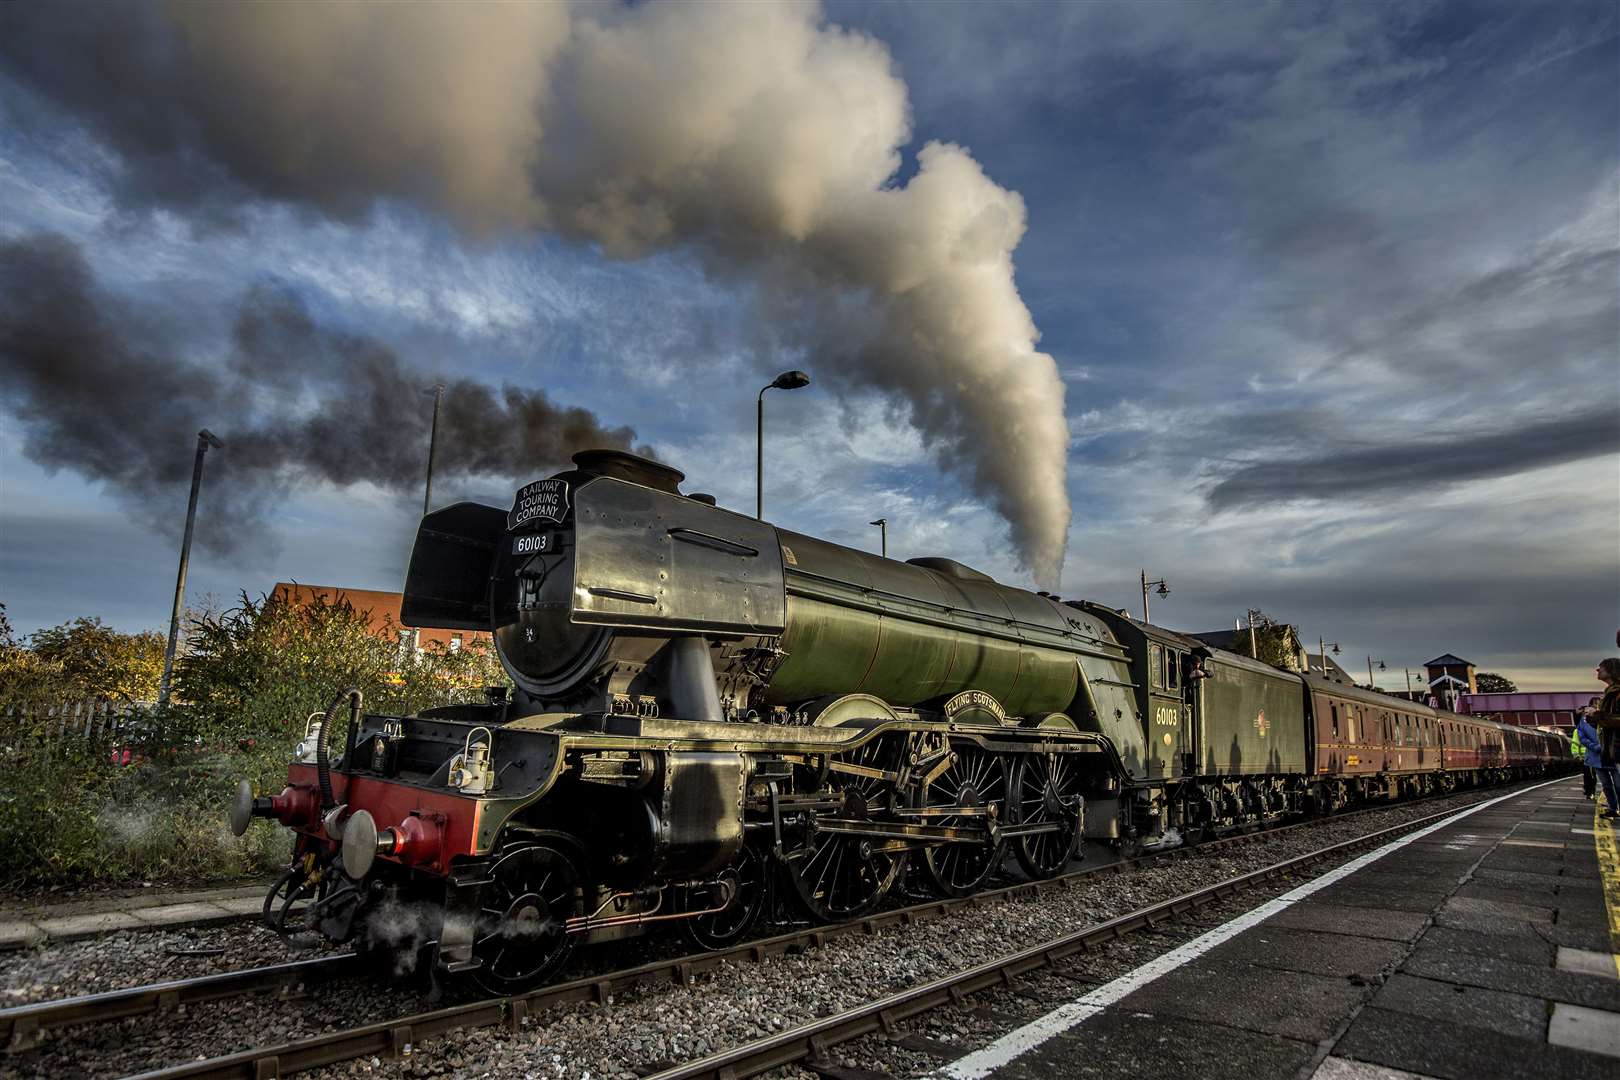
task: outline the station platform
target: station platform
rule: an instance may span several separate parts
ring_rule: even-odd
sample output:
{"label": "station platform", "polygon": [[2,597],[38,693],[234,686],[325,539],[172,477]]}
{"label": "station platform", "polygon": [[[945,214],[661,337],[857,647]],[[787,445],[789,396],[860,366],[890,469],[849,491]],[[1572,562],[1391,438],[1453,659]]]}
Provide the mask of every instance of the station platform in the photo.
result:
{"label": "station platform", "polygon": [[958,1080],[1052,1077],[1335,1080],[1523,1078],[1620,1078],[1620,866],[1615,829],[1582,794],[1578,775],[1502,797],[1377,849],[1191,941],[947,1066],[940,1075]]}

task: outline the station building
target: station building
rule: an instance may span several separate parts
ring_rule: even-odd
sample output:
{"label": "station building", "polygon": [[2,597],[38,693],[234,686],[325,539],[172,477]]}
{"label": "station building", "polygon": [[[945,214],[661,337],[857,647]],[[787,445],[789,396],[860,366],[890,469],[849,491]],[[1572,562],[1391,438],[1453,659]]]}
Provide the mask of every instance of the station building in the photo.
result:
{"label": "station building", "polygon": [[422,649],[436,645],[453,652],[477,641],[493,649],[491,634],[486,631],[454,630],[435,628],[409,628],[401,623],[402,593],[332,586],[310,585],[292,582],[277,582],[271,592],[271,598],[297,605],[304,605],[320,602],[331,604],[345,602],[366,619],[373,632],[397,640],[403,654],[415,657]]}

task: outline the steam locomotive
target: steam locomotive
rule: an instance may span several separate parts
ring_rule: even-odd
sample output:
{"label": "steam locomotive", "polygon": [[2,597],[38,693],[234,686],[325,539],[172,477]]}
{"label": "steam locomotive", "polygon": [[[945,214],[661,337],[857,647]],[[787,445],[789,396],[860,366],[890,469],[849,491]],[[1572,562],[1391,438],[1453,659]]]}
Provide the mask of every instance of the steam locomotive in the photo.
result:
{"label": "steam locomotive", "polygon": [[297,833],[294,860],[265,900],[265,917],[278,928],[305,927],[402,957],[427,956],[435,976],[469,976],[492,993],[517,992],[547,979],[579,944],[618,939],[676,922],[700,945],[719,948],[746,935],[768,905],[791,903],[813,920],[846,920],[875,908],[900,880],[950,897],[973,893],[1011,856],[1032,879],[1060,874],[1087,837],[1135,849],[1356,804],[1537,774],[1565,759],[1557,739],[1274,668],[1098,606],[1009,587],[948,558],[894,561],[777,528],[680,491],[681,472],[626,453],[596,450],[576,454],[573,469],[522,487],[509,510],[463,502],[423,517],[410,560],[401,617],[410,626],[489,630],[515,689],[406,716],[366,714],[359,691],[342,692],[297,745],[283,792],[258,798],[244,780],[230,813],[239,835],[254,817],[272,817]]}

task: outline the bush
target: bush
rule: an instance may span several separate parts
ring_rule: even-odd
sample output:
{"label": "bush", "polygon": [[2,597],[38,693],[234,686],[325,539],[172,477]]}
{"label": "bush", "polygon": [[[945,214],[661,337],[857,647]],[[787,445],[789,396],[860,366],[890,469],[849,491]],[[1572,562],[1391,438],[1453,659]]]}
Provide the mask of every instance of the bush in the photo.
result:
{"label": "bush", "polygon": [[362,689],[366,711],[405,714],[433,704],[481,698],[484,686],[506,681],[497,661],[487,648],[425,649],[415,658],[402,657],[389,625],[383,638],[346,601],[294,604],[277,597],[242,598],[234,609],[193,619],[185,653],[175,665],[173,704],[134,711],[120,728],[91,737],[58,734],[47,707],[78,698],[85,687],[73,674],[74,658],[120,656],[118,636],[91,619],[63,625],[49,642],[71,639],[97,648],[59,649],[53,656],[0,639],[0,715],[11,711],[3,737],[9,767],[0,776],[0,875],[17,886],[148,881],[203,882],[277,871],[291,855],[286,831],[269,822],[257,821],[242,839],[230,835],[226,811],[238,780],[246,777],[260,792],[281,790],[289,755],[310,713],[324,711],[338,691],[351,686]]}

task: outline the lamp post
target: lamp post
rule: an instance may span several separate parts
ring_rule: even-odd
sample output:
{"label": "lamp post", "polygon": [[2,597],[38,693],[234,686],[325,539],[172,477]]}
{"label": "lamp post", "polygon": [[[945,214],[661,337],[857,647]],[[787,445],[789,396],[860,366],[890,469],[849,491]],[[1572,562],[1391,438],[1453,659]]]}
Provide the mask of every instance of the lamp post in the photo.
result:
{"label": "lamp post", "polygon": [[1143,623],[1149,623],[1149,589],[1155,586],[1157,594],[1161,596],[1167,596],[1169,592],[1166,581],[1162,579],[1148,580],[1145,569],[1140,574],[1143,609]]}
{"label": "lamp post", "polygon": [[1324,679],[1328,678],[1327,657],[1327,649],[1330,645],[1335,655],[1341,654],[1340,643],[1326,643],[1319,635],[1319,652],[1321,659],[1321,666]]}
{"label": "lamp post", "polygon": [[810,377],[804,372],[796,369],[781,373],[769,384],[760,390],[757,401],[756,470],[756,519],[763,519],[763,395],[769,389],[795,390],[810,384]]}
{"label": "lamp post", "polygon": [[881,556],[887,558],[886,530],[887,522],[886,518],[880,518],[868,523],[880,529]]}
{"label": "lamp post", "polygon": [[1367,660],[1370,688],[1377,689],[1373,673],[1373,664],[1376,663],[1379,670],[1387,670],[1385,662],[1381,660],[1375,660],[1368,654]]}
{"label": "lamp post", "polygon": [[224,443],[206,429],[199,431],[189,496],[186,523],[184,531],[170,625],[160,685],[159,705],[167,705],[170,698],[172,671],[177,642],[178,624],[183,605],[188,566],[205,454],[210,447],[221,449]]}
{"label": "lamp post", "polygon": [[440,412],[445,388],[445,384],[439,383],[433,387],[434,401],[430,434],[430,445],[428,454],[423,513],[425,517],[430,511],[433,472]]}

